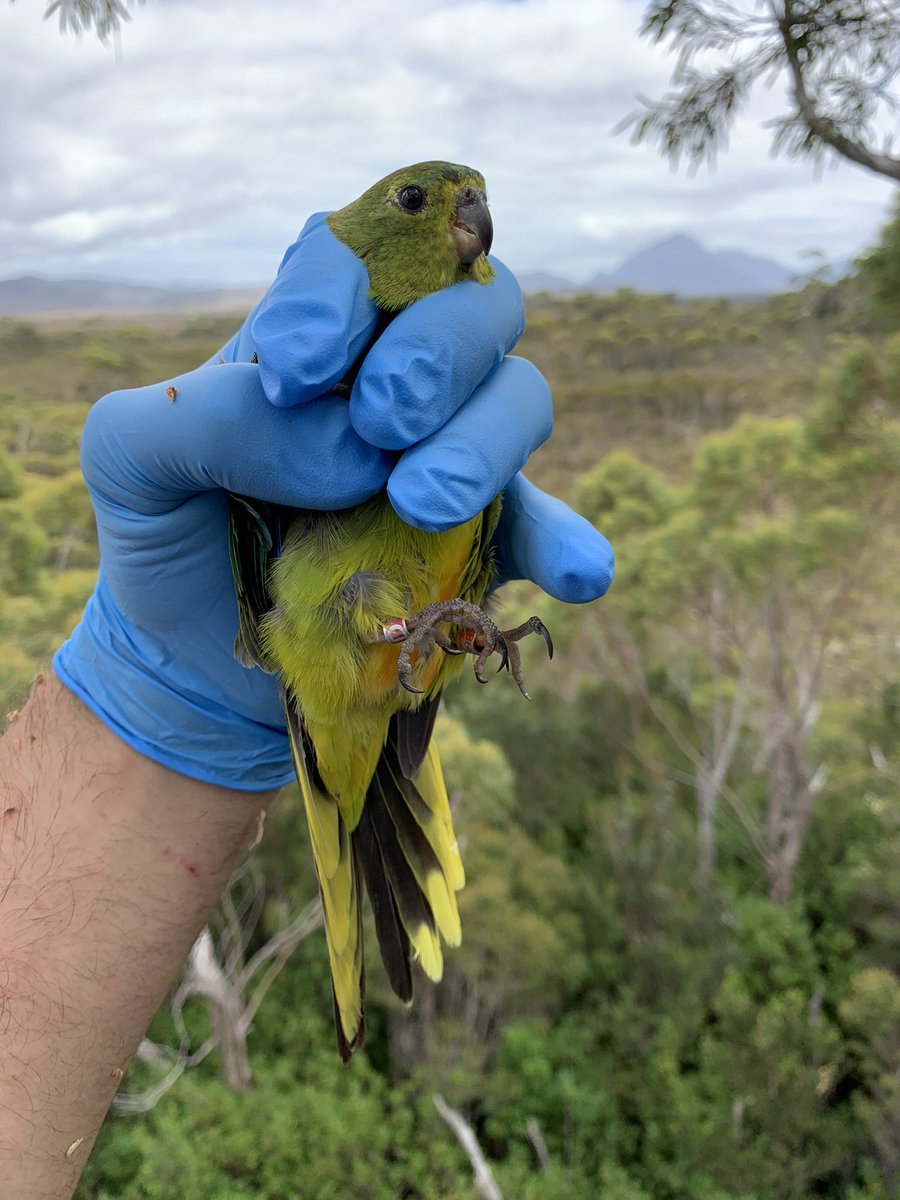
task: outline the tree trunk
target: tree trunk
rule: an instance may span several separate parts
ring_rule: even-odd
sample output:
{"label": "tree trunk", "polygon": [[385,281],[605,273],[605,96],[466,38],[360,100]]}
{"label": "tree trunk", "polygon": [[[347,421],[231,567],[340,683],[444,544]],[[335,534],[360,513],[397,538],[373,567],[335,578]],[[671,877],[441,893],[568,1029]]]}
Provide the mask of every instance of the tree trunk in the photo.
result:
{"label": "tree trunk", "polygon": [[407,1079],[417,1067],[427,1061],[431,1034],[435,1020],[435,985],[421,977],[416,979],[416,991],[415,1004],[410,1008],[392,1007],[388,1014],[388,1037],[390,1072],[393,1080]]}
{"label": "tree trunk", "polygon": [[799,750],[794,741],[785,739],[776,749],[772,757],[769,774],[769,807],[767,825],[769,848],[767,867],[770,897],[774,903],[785,904],[792,894],[795,873],[803,848],[812,812],[826,775],[824,768],[812,773],[803,764]]}
{"label": "tree trunk", "polygon": [[711,881],[716,862],[717,853],[715,823],[718,794],[718,788],[712,774],[706,764],[700,763],[696,771],[697,809],[698,878],[701,886],[707,886]]}

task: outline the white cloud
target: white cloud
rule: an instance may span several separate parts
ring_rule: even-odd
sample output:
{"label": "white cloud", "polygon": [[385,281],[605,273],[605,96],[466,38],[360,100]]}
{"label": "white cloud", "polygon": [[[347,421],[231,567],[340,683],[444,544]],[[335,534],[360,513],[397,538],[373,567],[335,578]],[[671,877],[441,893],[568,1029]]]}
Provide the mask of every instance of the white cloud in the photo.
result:
{"label": "white cloud", "polygon": [[673,173],[652,149],[611,133],[639,92],[657,95],[667,86],[672,60],[636,36],[643,5],[632,0],[420,0],[413,8],[388,0],[345,0],[337,6],[287,0],[151,0],[123,31],[120,58],[88,35],[79,42],[40,20],[35,4],[0,2],[0,40],[5,64],[0,81],[0,277],[34,270],[59,275],[96,274],[155,281],[259,281],[269,276],[308,212],[345,203],[376,178],[404,162],[439,156],[472,163],[489,178],[499,254],[518,270],[543,268],[585,277],[656,237],[684,230],[711,244],[764,252],[793,264],[810,245],[837,259],[857,252],[882,222],[891,185],[847,165],[817,181],[810,166],[769,158],[769,133],[760,124],[779,110],[779,91],[758,95],[714,173]]}

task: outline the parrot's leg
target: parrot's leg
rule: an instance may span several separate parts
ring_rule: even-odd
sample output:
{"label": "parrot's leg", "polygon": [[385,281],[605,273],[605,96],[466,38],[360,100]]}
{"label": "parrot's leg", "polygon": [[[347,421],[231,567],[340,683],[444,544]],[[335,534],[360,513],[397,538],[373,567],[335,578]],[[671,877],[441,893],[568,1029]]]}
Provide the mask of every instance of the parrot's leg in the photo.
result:
{"label": "parrot's leg", "polygon": [[[420,691],[410,683],[412,668],[411,656],[415,651],[423,658],[435,644],[448,653],[470,652],[476,655],[474,673],[481,684],[488,682],[483,676],[483,669],[488,657],[496,650],[501,656],[501,669],[508,664],[507,645],[496,624],[478,607],[461,598],[432,603],[406,619],[392,618],[375,640],[402,642],[398,663],[398,678],[404,689],[416,693]],[[441,629],[440,625],[458,625],[467,633],[478,636],[478,647],[456,643]]]}
{"label": "parrot's leg", "polygon": [[[433,603],[405,620],[396,617],[383,628],[383,640],[402,642],[398,663],[398,680],[407,691],[420,692],[410,682],[413,668],[411,658],[415,651],[423,658],[435,644],[447,653],[470,653],[476,656],[474,672],[479,684],[488,682],[483,675],[483,669],[489,656],[496,650],[501,656],[500,671],[505,667],[510,670],[523,696],[530,698],[525,686],[517,642],[530,633],[539,633],[547,646],[549,658],[553,657],[553,644],[548,629],[536,615],[510,631],[501,631],[483,611],[475,605],[461,599]],[[459,630],[452,639],[439,628],[443,623],[459,626]]]}
{"label": "parrot's leg", "polygon": [[[479,683],[488,683],[483,674],[487,660],[496,649],[500,656],[500,671],[509,663],[503,636],[484,610],[466,600],[439,600],[415,613],[406,620],[407,635],[404,639],[397,662],[397,675],[406,691],[419,691],[408,682],[413,670],[412,655],[415,649],[423,656],[434,646],[438,646],[447,654],[459,654],[468,651],[476,655],[474,668],[475,676]],[[461,625],[464,633],[479,636],[479,649],[462,646],[445,634],[439,625]]]}

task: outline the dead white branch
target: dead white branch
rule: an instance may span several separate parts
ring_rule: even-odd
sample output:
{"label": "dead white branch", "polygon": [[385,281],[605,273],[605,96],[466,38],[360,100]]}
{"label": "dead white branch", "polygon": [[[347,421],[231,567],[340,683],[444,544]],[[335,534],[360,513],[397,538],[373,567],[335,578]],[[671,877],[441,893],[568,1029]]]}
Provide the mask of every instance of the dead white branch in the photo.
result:
{"label": "dead white branch", "polygon": [[484,1200],[504,1200],[495,1181],[490,1168],[473,1130],[461,1113],[449,1106],[440,1094],[433,1094],[433,1101],[439,1114],[452,1130],[468,1157],[473,1168],[475,1183]]}
{"label": "dead white branch", "polygon": [[221,1078],[230,1089],[237,1092],[246,1090],[250,1082],[250,1069],[246,1043],[246,1032],[242,1027],[244,999],[240,989],[228,977],[218,960],[210,931],[206,927],[193,946],[180,988],[186,994],[203,997],[208,1002],[213,1024],[213,1038],[221,1056]]}
{"label": "dead white branch", "polygon": [[526,1132],[534,1148],[542,1170],[549,1170],[551,1163],[550,1155],[541,1131],[537,1118],[531,1117],[526,1120]]}

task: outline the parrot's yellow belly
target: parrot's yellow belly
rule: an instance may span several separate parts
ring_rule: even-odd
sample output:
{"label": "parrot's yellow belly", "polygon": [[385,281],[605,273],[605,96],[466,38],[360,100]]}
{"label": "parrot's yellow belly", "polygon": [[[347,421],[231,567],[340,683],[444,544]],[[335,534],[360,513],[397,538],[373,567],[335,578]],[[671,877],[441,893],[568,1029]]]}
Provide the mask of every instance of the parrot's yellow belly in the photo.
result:
{"label": "parrot's yellow belly", "polygon": [[288,529],[282,554],[273,567],[269,585],[276,605],[262,626],[262,641],[302,714],[303,724],[315,750],[320,778],[346,814],[360,807],[384,743],[390,718],[401,708],[412,708],[439,693],[460,668],[463,659],[436,650],[415,667],[414,682],[423,695],[415,696],[400,686],[396,670],[400,646],[381,641],[383,627],[394,618],[408,617],[435,601],[461,597],[477,605],[483,604],[491,579],[491,564],[484,552],[486,526],[492,531],[500,507],[496,504],[472,520],[449,531],[431,534],[411,527],[398,518],[385,494],[362,505],[337,513],[304,512]]}

